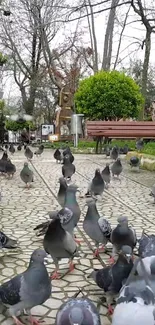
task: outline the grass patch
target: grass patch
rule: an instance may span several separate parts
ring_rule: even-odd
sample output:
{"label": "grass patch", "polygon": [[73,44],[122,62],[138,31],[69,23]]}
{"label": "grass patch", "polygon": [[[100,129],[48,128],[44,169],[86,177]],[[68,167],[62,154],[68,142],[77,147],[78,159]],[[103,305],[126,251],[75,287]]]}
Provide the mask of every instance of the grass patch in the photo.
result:
{"label": "grass patch", "polygon": [[[54,142],[53,144],[49,142],[43,143],[46,149],[47,148],[52,148],[54,149],[62,147],[60,148],[62,148],[66,146],[67,145],[71,147],[72,148],[74,147],[74,143],[71,141],[67,142]],[[135,150],[136,141],[132,140],[112,140],[112,146],[117,145],[120,147],[124,147],[124,146],[126,143],[131,150]],[[78,148],[79,149],[87,151],[87,149],[94,148],[96,147],[96,142],[94,141],[85,141],[81,140],[83,141],[79,141]],[[140,152],[146,154],[155,156],[155,142],[147,142],[149,143],[145,144],[143,150]],[[76,150],[78,151],[77,148]],[[91,153],[91,150],[90,151]]]}

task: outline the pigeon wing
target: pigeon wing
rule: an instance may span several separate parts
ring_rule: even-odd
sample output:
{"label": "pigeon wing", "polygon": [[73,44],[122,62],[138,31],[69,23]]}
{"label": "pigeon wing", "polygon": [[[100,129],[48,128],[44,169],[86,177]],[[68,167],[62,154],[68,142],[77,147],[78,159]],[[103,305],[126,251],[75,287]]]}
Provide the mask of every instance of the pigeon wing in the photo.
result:
{"label": "pigeon wing", "polygon": [[5,283],[3,283],[0,287],[0,298],[3,303],[7,305],[14,305],[20,302],[21,300],[20,294],[21,280],[22,275],[20,274],[16,276],[9,281]]}
{"label": "pigeon wing", "polygon": [[107,236],[111,234],[112,230],[111,226],[107,219],[103,218],[105,217],[101,217],[98,219],[98,223],[101,230],[105,236]]}

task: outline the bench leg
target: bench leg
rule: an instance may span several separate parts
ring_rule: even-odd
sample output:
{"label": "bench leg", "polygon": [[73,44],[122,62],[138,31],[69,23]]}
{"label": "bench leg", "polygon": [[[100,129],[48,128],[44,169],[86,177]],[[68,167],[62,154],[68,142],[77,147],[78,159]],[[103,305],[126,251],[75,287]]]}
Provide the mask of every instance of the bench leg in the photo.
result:
{"label": "bench leg", "polygon": [[[102,151],[102,138],[104,137],[97,137],[96,142],[96,154],[103,152]],[[100,149],[99,147],[100,144]],[[101,150],[98,150],[99,149]]]}

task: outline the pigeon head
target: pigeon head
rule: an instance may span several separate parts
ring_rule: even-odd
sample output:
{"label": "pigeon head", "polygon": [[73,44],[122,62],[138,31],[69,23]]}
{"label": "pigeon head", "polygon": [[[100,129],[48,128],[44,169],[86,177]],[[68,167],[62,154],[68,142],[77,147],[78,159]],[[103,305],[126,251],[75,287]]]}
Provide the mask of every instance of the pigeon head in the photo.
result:
{"label": "pigeon head", "polygon": [[64,177],[60,177],[59,179],[59,183],[62,185],[65,185],[67,187],[66,179]]}
{"label": "pigeon head", "polygon": [[95,178],[97,176],[101,176],[100,169],[96,169],[95,172]]}
{"label": "pigeon head", "polygon": [[30,261],[30,263],[36,263],[34,262],[40,263],[44,263],[44,260],[47,256],[46,252],[42,249],[39,249],[39,248],[35,250],[34,251],[31,256]]}
{"label": "pigeon head", "polygon": [[98,269],[94,269],[87,277],[89,280],[89,278],[94,280],[96,282],[97,273],[99,270]]}
{"label": "pigeon head", "polygon": [[120,225],[127,224],[128,224],[128,218],[124,216],[122,216],[118,218],[117,221]]}
{"label": "pigeon head", "polygon": [[131,261],[132,257],[132,248],[131,247],[127,245],[124,245],[121,247],[120,254],[124,256],[128,263]]}
{"label": "pigeon head", "polygon": [[70,325],[79,325],[83,324],[84,317],[82,309],[77,307],[73,307],[70,312],[69,315],[69,317]]}
{"label": "pigeon head", "polygon": [[24,164],[24,167],[28,167],[28,163],[26,161]]}

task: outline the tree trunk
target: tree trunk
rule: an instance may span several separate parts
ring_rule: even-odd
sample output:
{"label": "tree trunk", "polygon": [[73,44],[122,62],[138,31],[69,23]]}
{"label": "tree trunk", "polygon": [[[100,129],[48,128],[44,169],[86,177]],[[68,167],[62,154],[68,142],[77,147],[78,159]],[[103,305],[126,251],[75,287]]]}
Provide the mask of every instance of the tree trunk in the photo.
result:
{"label": "tree trunk", "polygon": [[113,33],[114,29],[114,25],[116,12],[116,8],[119,2],[119,0],[112,0],[111,5],[111,7],[107,24],[105,36],[104,45],[103,59],[102,64],[102,69],[105,70],[109,70],[110,68],[111,63],[112,49]]}
{"label": "tree trunk", "polygon": [[149,63],[151,48],[151,32],[150,28],[146,30],[145,48],[144,60],[143,64],[142,77],[142,94],[144,98],[144,102],[143,107],[140,113],[140,119],[144,119],[144,114],[146,98],[147,90],[147,83],[148,73]]}

